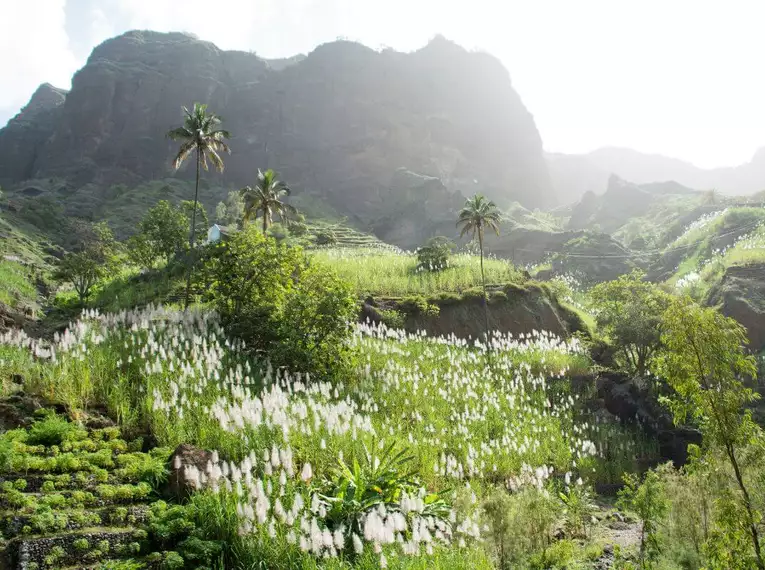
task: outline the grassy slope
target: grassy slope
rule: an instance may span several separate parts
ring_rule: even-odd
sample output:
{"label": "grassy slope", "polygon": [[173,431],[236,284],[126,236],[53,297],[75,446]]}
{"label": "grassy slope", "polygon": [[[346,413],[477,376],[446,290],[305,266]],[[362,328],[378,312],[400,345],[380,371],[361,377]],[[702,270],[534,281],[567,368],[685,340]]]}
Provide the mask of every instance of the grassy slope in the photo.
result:
{"label": "grassy slope", "polygon": [[685,232],[669,245],[668,249],[687,247],[688,251],[673,275],[669,280],[669,284],[682,288],[692,287],[692,293],[700,299],[704,298],[711,287],[721,279],[727,267],[765,261],[765,209],[759,208],[739,207],[727,209],[716,215],[706,215],[690,225]]}
{"label": "grassy slope", "polygon": [[[417,257],[412,254],[368,248],[333,248],[317,250],[314,255],[334,268],[340,276],[352,283],[360,294],[399,296],[419,294],[430,295],[442,292],[458,292],[481,285],[480,261],[478,256],[466,254],[453,255],[450,259],[450,267],[440,272],[417,271]],[[485,258],[484,263],[487,284],[502,284],[520,281],[520,273],[510,262],[494,258]]]}
{"label": "grassy slope", "polygon": [[1,213],[0,218],[0,302],[17,309],[24,308],[36,309],[38,304],[38,294],[35,283],[36,277],[44,278],[50,268],[50,258],[43,250],[44,236],[6,213]]}
{"label": "grassy slope", "polygon": [[[355,374],[339,385],[284,391],[284,385],[265,381],[267,388],[258,394],[264,372],[253,362],[226,346],[213,323],[184,317],[167,327],[154,317],[135,319],[141,325],[131,332],[112,322],[101,329],[77,328],[84,337],[57,350],[57,363],[34,362],[20,350],[0,347],[0,376],[6,377],[22,369],[31,389],[54,395],[71,410],[102,401],[129,431],[146,422],[163,446],[189,442],[220,451],[223,458],[239,460],[253,450],[257,457],[288,440],[298,469],[308,460],[312,464],[315,481],[331,476],[341,452],[347,460],[363,457],[363,445],[374,451],[381,440],[408,448],[417,477],[429,490],[454,489],[467,500],[472,491],[481,499],[508,478],[512,480],[528,466],[533,480],[535,467],[554,466],[557,478],[570,469],[593,481],[612,482],[615,470],[632,467],[641,450],[617,425],[596,424],[578,416],[577,398],[555,377],[588,369],[589,362],[574,345],[559,345],[555,339],[540,336],[533,341],[511,341],[494,355],[491,369],[479,352],[461,345],[386,334],[358,334],[353,341],[360,362]],[[289,568],[315,568],[312,557],[286,544],[281,523],[273,540],[268,538],[263,527],[244,542],[245,550],[238,555],[271,567],[287,568],[281,561],[290,559]],[[395,568],[447,569],[490,567],[479,544],[463,549],[437,549],[435,556],[418,559],[396,558]],[[606,466],[590,453],[605,443],[623,452]],[[352,565],[358,568],[376,568],[375,557],[365,556]],[[288,494],[300,491],[302,482],[287,482]],[[186,351],[175,342],[179,337],[195,347]],[[265,404],[267,418],[251,412]],[[475,508],[466,500],[460,518]],[[255,475],[267,482],[272,478],[258,470]],[[242,385],[253,386],[254,394],[241,391]],[[241,378],[242,370],[248,371],[253,364],[249,379]],[[234,531],[231,540],[242,546]]]}

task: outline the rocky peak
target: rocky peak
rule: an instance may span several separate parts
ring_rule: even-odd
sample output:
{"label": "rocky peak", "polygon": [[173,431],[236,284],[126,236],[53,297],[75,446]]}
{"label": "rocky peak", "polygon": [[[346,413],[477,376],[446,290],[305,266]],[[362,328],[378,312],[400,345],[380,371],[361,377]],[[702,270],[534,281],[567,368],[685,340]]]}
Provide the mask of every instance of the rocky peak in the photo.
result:
{"label": "rocky peak", "polygon": [[[91,184],[102,190],[116,183],[133,184],[169,176],[192,177],[191,167],[175,173],[170,162],[177,148],[163,135],[181,121],[181,106],[203,101],[224,118],[224,126],[234,134],[224,174],[210,174],[221,186],[249,184],[257,166],[276,168],[298,193],[307,190],[344,214],[369,224],[394,208],[380,197],[398,168],[440,180],[448,196],[481,191],[502,206],[516,200],[531,208],[551,203],[552,188],[535,122],[510,83],[509,74],[493,57],[469,51],[441,37],[416,52],[377,51],[352,41],[334,41],[318,47],[308,55],[272,63],[252,53],[224,50],[187,34],[132,31],[106,41],[94,49],[86,65],[75,74],[65,105],[59,105],[55,120],[33,121],[40,131],[23,138],[9,129],[0,129],[0,152],[15,159],[0,163],[0,182],[18,184],[29,178],[60,177],[76,188]],[[438,186],[432,183],[418,186],[417,192],[426,192]],[[79,211],[76,215],[97,214]]]}
{"label": "rocky peak", "polygon": [[66,98],[67,91],[56,87],[48,83],[42,83],[35,91],[27,104],[21,110],[12,121],[31,121],[37,118],[41,113],[52,110],[63,104]]}

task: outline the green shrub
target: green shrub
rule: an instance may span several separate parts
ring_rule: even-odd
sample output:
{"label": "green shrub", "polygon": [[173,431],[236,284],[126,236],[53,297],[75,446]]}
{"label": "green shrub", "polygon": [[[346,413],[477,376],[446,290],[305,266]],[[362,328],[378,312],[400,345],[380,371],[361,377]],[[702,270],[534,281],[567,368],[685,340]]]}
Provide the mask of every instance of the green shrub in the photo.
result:
{"label": "green shrub", "polygon": [[89,548],[89,544],[88,540],[84,538],[82,538],[75,540],[72,544],[72,545],[76,550],[80,550],[83,551],[88,549]]}
{"label": "green shrub", "polygon": [[329,229],[322,229],[317,232],[315,239],[315,243],[318,245],[333,245],[337,243],[337,238],[333,230]]}
{"label": "green shrub", "polygon": [[482,534],[492,548],[501,568],[529,568],[535,556],[544,550],[551,541],[552,531],[561,514],[561,504],[547,491],[530,487],[513,494],[500,489],[493,490],[483,502],[482,509],[488,529]]}
{"label": "green shrub", "polygon": [[399,305],[399,310],[412,315],[434,316],[438,316],[440,310],[438,306],[427,301],[424,297],[418,295],[404,298]]}
{"label": "green shrub", "polygon": [[244,340],[251,349],[264,351],[275,366],[286,366],[295,372],[307,372],[320,377],[342,373],[351,363],[352,353],[346,342],[351,333],[351,324],[357,315],[357,302],[349,284],[339,279],[332,269],[308,258],[300,248],[280,244],[271,238],[265,238],[254,226],[250,226],[219,246],[207,267],[212,302],[230,332]]}
{"label": "green shrub", "polygon": [[582,484],[567,485],[565,492],[560,492],[559,496],[564,506],[563,512],[566,530],[569,536],[576,538],[587,538],[587,531],[592,522],[593,513],[596,507],[592,502],[592,496],[589,488]]}
{"label": "green shrub", "polygon": [[32,445],[40,445],[49,446],[60,445],[67,439],[78,432],[82,432],[81,428],[71,423],[61,416],[51,414],[45,418],[34,423],[29,430],[29,436],[27,441]]}
{"label": "green shrub", "polygon": [[449,258],[456,245],[446,237],[438,236],[428,240],[422,247],[417,250],[417,260],[418,258],[417,270],[424,271],[436,272],[446,269],[449,265]]}
{"label": "green shrub", "polygon": [[437,295],[430,300],[442,306],[448,305],[455,304],[459,303],[462,299],[461,295],[457,293],[449,292],[442,292]]}
{"label": "green shrub", "polygon": [[400,311],[393,309],[378,309],[383,324],[384,324],[388,327],[394,329],[403,329],[406,321],[406,315]]}
{"label": "green shrub", "polygon": [[656,471],[649,470],[645,475],[642,483],[636,474],[625,473],[623,478],[625,486],[619,493],[619,499],[617,503],[621,508],[634,512],[641,521],[639,556],[640,566],[644,567],[646,563],[652,563],[657,560],[661,551],[661,545],[658,532],[658,526],[667,513],[669,506],[664,489],[664,484]]}
{"label": "green shrub", "polygon": [[483,299],[484,295],[482,288],[478,287],[473,287],[465,290],[462,294],[462,298],[466,300],[475,299]]}
{"label": "green shrub", "polygon": [[531,568],[542,570],[567,570],[571,565],[574,560],[577,548],[573,541],[564,539],[553,543],[542,552],[531,557],[530,564]]}
{"label": "green shrub", "polygon": [[184,568],[185,564],[183,557],[175,551],[165,552],[165,556],[160,566],[161,570],[181,570]]}

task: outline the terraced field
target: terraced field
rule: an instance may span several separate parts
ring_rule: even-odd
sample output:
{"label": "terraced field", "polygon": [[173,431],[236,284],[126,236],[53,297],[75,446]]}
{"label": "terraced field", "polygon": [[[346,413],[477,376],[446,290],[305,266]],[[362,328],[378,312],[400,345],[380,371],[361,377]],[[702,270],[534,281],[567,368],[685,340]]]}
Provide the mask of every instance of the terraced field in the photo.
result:
{"label": "terraced field", "polygon": [[[180,556],[175,550],[193,531],[194,525],[183,517],[186,508],[159,500],[159,492],[167,481],[170,450],[159,447],[144,453],[142,439],[124,440],[119,429],[112,426],[84,428],[68,421],[49,410],[37,409],[34,421],[20,418],[28,427],[8,430],[0,436],[0,528],[3,540],[1,567],[30,570],[48,568],[67,569],[72,568],[105,569],[172,568]],[[0,405],[4,418],[17,415],[16,408],[6,400]],[[208,545],[210,553],[217,551],[215,545]]]}

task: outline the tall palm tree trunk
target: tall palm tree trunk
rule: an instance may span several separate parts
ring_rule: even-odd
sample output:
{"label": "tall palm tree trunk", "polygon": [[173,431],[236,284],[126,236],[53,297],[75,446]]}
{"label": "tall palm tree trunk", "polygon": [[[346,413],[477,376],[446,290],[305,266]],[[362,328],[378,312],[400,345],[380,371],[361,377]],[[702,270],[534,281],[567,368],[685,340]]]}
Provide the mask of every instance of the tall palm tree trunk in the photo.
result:
{"label": "tall palm tree trunk", "polygon": [[189,244],[190,250],[187,274],[187,279],[184,303],[184,311],[187,310],[189,304],[190,292],[195,256],[195,232],[196,228],[195,221],[198,204],[198,195],[200,175],[200,164],[201,158],[199,148],[197,148],[196,155],[196,177],[195,188],[194,205],[192,215],[190,236],[190,240]]}
{"label": "tall palm tree trunk", "polygon": [[264,208],[263,213],[263,235],[265,236],[267,232],[268,226],[268,212],[266,208]]}
{"label": "tall palm tree trunk", "polygon": [[488,307],[488,303],[485,279],[483,259],[483,233],[482,228],[479,228],[478,232],[480,256],[480,265],[482,281],[484,314],[485,318],[485,340],[487,348],[487,353],[490,352],[489,341],[489,328]]}

